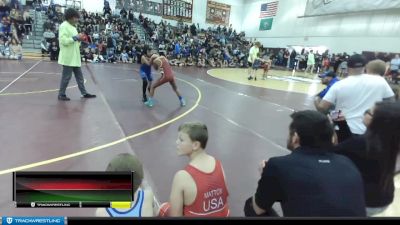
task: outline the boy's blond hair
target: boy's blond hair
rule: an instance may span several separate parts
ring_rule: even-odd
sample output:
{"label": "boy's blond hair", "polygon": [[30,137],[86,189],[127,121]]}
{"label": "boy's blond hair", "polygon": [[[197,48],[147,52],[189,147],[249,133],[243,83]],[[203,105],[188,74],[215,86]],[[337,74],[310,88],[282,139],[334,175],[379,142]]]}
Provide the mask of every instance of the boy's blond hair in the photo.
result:
{"label": "boy's blond hair", "polygon": [[112,159],[109,163],[107,167],[106,171],[119,172],[134,172],[134,178],[133,191],[136,192],[140,186],[143,180],[144,174],[142,163],[139,160],[136,155],[134,155],[127,153],[121,153]]}
{"label": "boy's blond hair", "polygon": [[386,63],[384,61],[377,59],[369,62],[366,66],[366,70],[368,74],[374,74],[382,76],[384,76],[386,72]]}
{"label": "boy's blond hair", "polygon": [[178,131],[181,132],[188,134],[188,135],[191,140],[192,141],[196,141],[200,142],[201,148],[204,149],[205,149],[207,144],[208,138],[208,132],[207,127],[205,124],[198,122],[187,122],[189,123],[185,123],[179,126]]}

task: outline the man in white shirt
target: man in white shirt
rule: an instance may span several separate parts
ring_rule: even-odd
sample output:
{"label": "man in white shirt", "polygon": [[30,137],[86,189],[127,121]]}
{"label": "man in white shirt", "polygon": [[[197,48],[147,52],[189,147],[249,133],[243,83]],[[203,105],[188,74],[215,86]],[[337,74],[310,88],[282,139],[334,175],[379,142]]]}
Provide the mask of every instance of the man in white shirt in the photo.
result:
{"label": "man in white shirt", "polygon": [[313,54],[313,50],[310,50],[310,52],[307,57],[307,66],[305,71],[305,75],[309,70],[311,74],[313,73],[315,64],[315,55]]}
{"label": "man in white shirt", "polygon": [[362,121],[364,112],[374,106],[375,103],[384,100],[394,100],[394,93],[384,78],[374,75],[364,74],[364,67],[366,63],[364,57],[358,54],[355,54],[348,59],[349,77],[338,82],[333,86],[330,89],[320,102],[315,102],[315,105],[318,111],[327,112],[334,104],[336,111],[341,111],[349,127],[352,134],[362,135],[366,130],[366,128]]}
{"label": "man in white shirt", "polygon": [[253,65],[256,59],[258,59],[259,49],[261,45],[260,42],[255,42],[255,44],[251,47],[249,51],[248,62],[248,76],[249,74],[248,80],[252,80],[253,78],[252,74],[253,76],[254,74],[254,79],[257,80],[255,72],[256,72],[256,68],[253,68]]}

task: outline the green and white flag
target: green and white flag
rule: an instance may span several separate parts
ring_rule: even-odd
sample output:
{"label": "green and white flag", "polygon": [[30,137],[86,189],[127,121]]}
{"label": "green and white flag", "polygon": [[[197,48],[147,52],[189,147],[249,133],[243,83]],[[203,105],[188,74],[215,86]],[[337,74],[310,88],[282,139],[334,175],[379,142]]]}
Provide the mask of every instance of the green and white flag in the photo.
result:
{"label": "green and white flag", "polygon": [[261,31],[264,30],[271,30],[273,21],[273,18],[264,18],[266,19],[261,19],[260,24],[259,30]]}

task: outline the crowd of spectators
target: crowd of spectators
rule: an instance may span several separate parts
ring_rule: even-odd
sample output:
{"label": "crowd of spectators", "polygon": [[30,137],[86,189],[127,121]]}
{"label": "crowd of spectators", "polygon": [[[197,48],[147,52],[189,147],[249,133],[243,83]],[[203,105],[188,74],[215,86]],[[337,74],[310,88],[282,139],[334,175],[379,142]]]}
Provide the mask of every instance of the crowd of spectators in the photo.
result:
{"label": "crowd of spectators", "polygon": [[28,9],[22,10],[21,6],[19,1],[13,0],[10,1],[0,0],[0,58],[13,59],[22,59],[22,41],[25,35],[29,35],[32,30],[33,21],[29,14]]}

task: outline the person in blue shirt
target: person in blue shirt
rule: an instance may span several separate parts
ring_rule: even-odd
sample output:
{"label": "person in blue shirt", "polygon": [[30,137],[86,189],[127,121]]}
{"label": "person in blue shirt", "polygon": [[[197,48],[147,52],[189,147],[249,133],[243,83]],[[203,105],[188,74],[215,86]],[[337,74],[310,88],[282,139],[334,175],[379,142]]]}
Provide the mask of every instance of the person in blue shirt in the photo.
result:
{"label": "person in blue shirt", "polygon": [[317,93],[317,97],[318,97],[321,99],[325,96],[328,91],[335,83],[339,81],[340,80],[336,77],[337,75],[332,71],[326,71],[326,72],[318,76],[321,78],[321,83],[327,86],[327,87],[318,94]]}
{"label": "person in blue shirt", "polygon": [[181,52],[181,46],[180,42],[176,42],[175,47],[175,51],[174,49],[175,56],[179,55]]}

